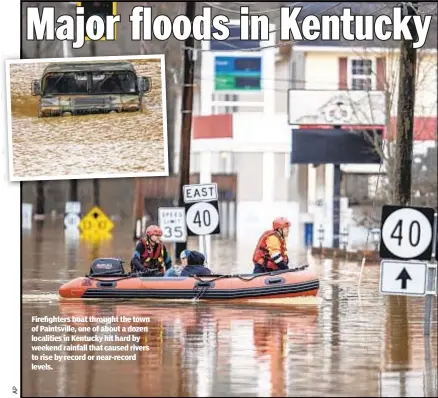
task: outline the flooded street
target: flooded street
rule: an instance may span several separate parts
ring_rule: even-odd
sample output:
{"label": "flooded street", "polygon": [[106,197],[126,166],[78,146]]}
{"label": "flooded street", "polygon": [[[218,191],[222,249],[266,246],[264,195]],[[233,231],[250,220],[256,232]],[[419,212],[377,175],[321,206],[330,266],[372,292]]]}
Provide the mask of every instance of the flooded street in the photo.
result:
{"label": "flooded street", "polygon": [[134,67],[139,76],[149,76],[152,80],[152,90],[144,94],[142,111],[131,113],[88,115],[64,117],[48,117],[38,118],[39,98],[31,95],[31,80],[40,78],[47,63],[11,64],[11,79],[12,139],[14,176],[22,178],[33,177],[48,177],[77,176],[137,173],[165,173],[165,135],[167,131],[163,133],[163,119],[161,73],[161,60],[133,60]]}
{"label": "flooded street", "polygon": [[[437,396],[437,346],[436,299],[434,300],[432,333],[428,345],[423,337],[424,299],[397,297],[390,298],[379,295],[379,266],[366,265],[358,295],[359,264],[311,258],[304,253],[292,253],[291,260],[294,264],[308,262],[319,273],[321,284],[318,298],[299,299],[286,305],[254,304],[216,304],[184,302],[130,301],[82,301],[60,302],[56,291],[62,283],[88,272],[91,261],[97,257],[120,257],[126,260],[125,268],[129,266],[129,260],[134,246],[131,222],[125,225],[117,224],[111,242],[91,243],[65,237],[62,221],[48,221],[40,227],[34,222],[32,232],[23,231],[22,261],[23,293],[23,395],[35,397],[50,396],[116,396],[120,397],[167,396],[386,396]],[[142,342],[150,347],[150,351],[137,353],[137,361],[86,361],[53,363],[53,371],[31,371],[31,338],[31,316],[137,316],[150,318],[148,333],[139,333]],[[251,272],[252,245],[213,239],[209,265],[218,273]],[[195,239],[189,241],[189,248],[198,245]]]}

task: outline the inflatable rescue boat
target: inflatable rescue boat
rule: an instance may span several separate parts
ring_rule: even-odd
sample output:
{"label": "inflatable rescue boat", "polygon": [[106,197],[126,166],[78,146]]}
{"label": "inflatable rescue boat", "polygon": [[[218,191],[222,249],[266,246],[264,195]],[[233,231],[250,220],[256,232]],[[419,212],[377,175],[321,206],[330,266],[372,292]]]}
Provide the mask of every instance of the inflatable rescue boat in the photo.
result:
{"label": "inflatable rescue boat", "polygon": [[315,272],[307,265],[297,268],[261,274],[252,274],[218,275],[182,277],[164,277],[144,276],[133,273],[125,273],[122,260],[113,258],[100,258],[95,260],[91,266],[90,273],[84,277],[79,277],[62,285],[59,290],[59,294],[62,298],[71,299],[100,299],[104,298],[139,299],[193,299],[231,301],[276,298],[288,298],[302,296],[316,296],[319,289],[319,280]]}

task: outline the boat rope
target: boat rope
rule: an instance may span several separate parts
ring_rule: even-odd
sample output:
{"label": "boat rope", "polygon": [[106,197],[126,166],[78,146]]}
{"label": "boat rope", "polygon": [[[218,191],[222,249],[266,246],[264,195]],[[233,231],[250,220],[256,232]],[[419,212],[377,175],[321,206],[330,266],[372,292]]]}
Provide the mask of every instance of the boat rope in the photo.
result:
{"label": "boat rope", "polygon": [[207,291],[210,287],[210,285],[206,286],[202,286],[200,289],[199,286],[197,286],[194,287],[194,291],[198,291],[197,292],[194,298],[193,297],[193,301],[199,301],[202,297]]}
{"label": "boat rope", "polygon": [[[213,282],[221,279],[232,278],[238,278],[238,279],[246,282],[251,281],[257,278],[261,277],[272,276],[272,273],[264,273],[262,274],[255,274],[249,277],[244,277],[239,274],[234,274],[216,275],[214,274],[208,277],[214,276],[212,279],[203,279],[195,275],[191,276],[195,279],[200,282]],[[278,275],[284,273],[303,271],[310,266],[307,264],[300,267],[285,270],[277,271],[273,271]]]}
{"label": "boat rope", "polygon": [[[145,271],[148,271],[143,273],[141,272],[134,272],[128,273],[124,275],[120,275],[118,278],[109,280],[115,282],[129,278],[133,278],[145,276],[151,276],[151,275],[160,270],[157,268],[153,269],[149,269]],[[111,276],[111,272],[106,273],[102,272],[104,273],[101,273],[97,276],[89,275],[85,275],[85,277],[101,282],[109,281],[108,279],[99,279],[99,277],[107,275],[107,276]]]}

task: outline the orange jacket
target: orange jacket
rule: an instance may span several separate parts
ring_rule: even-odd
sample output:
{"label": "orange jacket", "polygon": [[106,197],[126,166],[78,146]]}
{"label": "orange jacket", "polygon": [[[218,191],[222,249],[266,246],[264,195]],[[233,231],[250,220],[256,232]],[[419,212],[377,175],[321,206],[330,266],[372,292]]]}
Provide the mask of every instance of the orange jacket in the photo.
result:
{"label": "orange jacket", "polygon": [[270,230],[263,233],[257,244],[253,257],[253,262],[261,265],[270,270],[279,270],[278,264],[281,262],[285,263],[287,265],[289,261],[288,258],[287,251],[284,238],[280,233],[274,230]]}

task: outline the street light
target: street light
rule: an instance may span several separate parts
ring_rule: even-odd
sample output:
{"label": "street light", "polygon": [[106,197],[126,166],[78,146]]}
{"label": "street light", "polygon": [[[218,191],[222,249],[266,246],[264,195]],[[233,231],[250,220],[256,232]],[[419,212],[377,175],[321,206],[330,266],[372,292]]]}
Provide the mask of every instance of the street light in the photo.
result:
{"label": "street light", "polygon": [[344,228],[342,233],[340,234],[341,240],[341,246],[344,251],[346,251],[347,245],[348,247],[348,242],[349,232],[348,228]]}
{"label": "street light", "polygon": [[320,250],[322,250],[322,246],[324,239],[325,235],[325,231],[323,226],[321,223],[318,230],[318,239],[320,243]]}
{"label": "street light", "polygon": [[379,248],[380,238],[381,233],[380,228],[372,228],[370,232],[371,232],[372,238],[372,240],[375,246],[375,251],[378,251]]}

